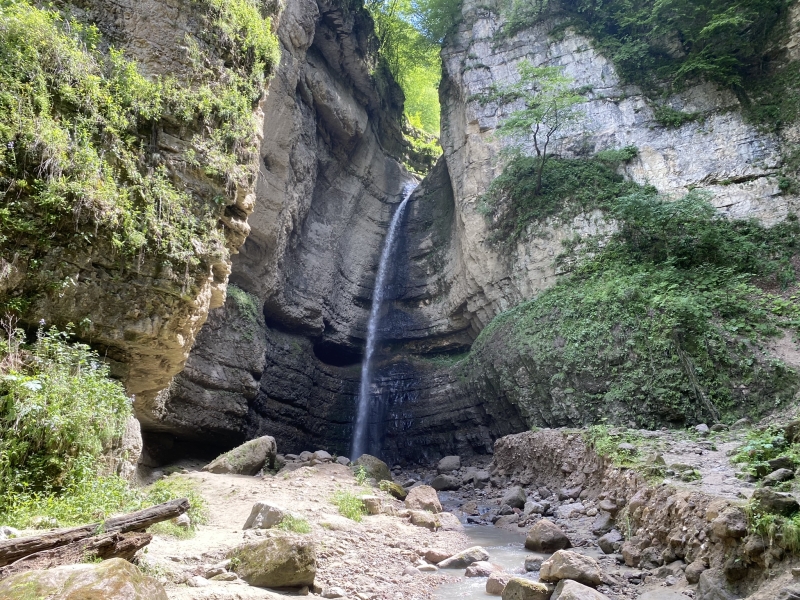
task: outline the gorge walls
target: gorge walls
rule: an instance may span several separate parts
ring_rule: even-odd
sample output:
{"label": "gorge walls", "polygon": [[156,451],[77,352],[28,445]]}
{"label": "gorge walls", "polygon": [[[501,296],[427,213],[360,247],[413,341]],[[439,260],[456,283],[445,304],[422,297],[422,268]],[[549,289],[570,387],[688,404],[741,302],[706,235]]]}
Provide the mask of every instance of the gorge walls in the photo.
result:
{"label": "gorge walls", "polygon": [[[490,243],[491,225],[480,209],[481,196],[503,168],[497,157],[503,143],[494,135],[499,121],[517,106],[478,101],[496,85],[514,81],[519,60],[560,67],[586,95],[582,120],[559,134],[554,151],[564,158],[592,156],[600,151],[635,146],[639,154],[620,168],[626,178],[676,197],[691,189],[705,190],[717,210],[735,219],[755,218],[770,226],[797,212],[797,198],[778,187],[785,147],[797,134],[791,127],[778,134],[763,132],[745,119],[735,95],[705,83],[663,100],[670,108],[703,116],[674,128],[662,125],[655,116],[656,105],[636,87],[622,82],[610,61],[594,48],[593,41],[568,28],[558,36],[549,35],[555,24],[544,22],[504,38],[499,12],[467,0],[458,30],[446,41],[441,91],[443,156],[410,199],[391,285],[374,392],[382,401],[383,419],[376,425],[386,460],[425,460],[449,453],[490,452],[494,438],[534,426],[580,425],[605,417],[625,423],[641,417],[642,423],[680,422],[706,416],[701,406],[674,415],[643,408],[637,417],[624,402],[607,402],[610,374],[561,374],[558,366],[537,364],[537,356],[509,343],[513,332],[503,328],[467,355],[476,338],[495,317],[553,287],[561,273],[555,259],[571,238],[613,231],[615,226],[600,210],[585,211],[567,219],[553,218],[504,248]],[[264,135],[250,236],[234,259],[230,280],[244,292],[213,311],[182,372],[159,398],[159,419],[148,425],[150,439],[168,445],[175,439],[229,446],[256,435],[275,435],[282,453],[322,447],[339,454],[348,452],[372,289],[385,230],[409,175],[400,163],[404,149],[398,126],[401,104],[399,90],[379,71],[368,16],[354,4],[304,0],[288,1],[277,30],[284,54],[264,104]],[[264,310],[243,321],[242,307],[250,303]],[[594,398],[587,404],[573,401],[575,389]],[[755,387],[740,394],[775,392]]]}

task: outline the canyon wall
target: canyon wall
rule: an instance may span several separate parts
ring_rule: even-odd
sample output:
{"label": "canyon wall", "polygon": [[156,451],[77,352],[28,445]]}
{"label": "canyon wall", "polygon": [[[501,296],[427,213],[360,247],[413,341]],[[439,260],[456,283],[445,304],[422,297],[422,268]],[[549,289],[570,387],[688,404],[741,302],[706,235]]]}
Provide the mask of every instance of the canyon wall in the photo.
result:
{"label": "canyon wall", "polygon": [[[370,449],[390,460],[426,460],[450,453],[490,452],[494,438],[535,425],[580,425],[606,415],[626,420],[626,406],[577,406],[570,400],[568,384],[553,387],[548,369],[536,370],[535,358],[505,347],[502,337],[482,347],[480,356],[463,357],[476,337],[494,317],[555,284],[558,274],[555,262],[565,240],[610,229],[601,212],[582,213],[565,223],[554,219],[534,235],[524,236],[510,251],[486,243],[491,227],[478,209],[479,198],[502,169],[497,157],[503,143],[494,135],[499,121],[515,107],[477,101],[495,85],[514,81],[519,60],[560,67],[587,93],[581,121],[558,135],[554,152],[567,158],[635,145],[640,154],[622,168],[626,177],[674,196],[696,188],[707,190],[717,210],[736,219],[754,217],[771,226],[797,211],[798,198],[781,192],[778,183],[782,149],[795,135],[790,128],[782,137],[760,131],[744,119],[736,96],[705,83],[666,100],[673,109],[702,113],[703,118],[671,129],[656,122],[653,103],[638,89],[620,81],[611,62],[594,49],[592,41],[567,28],[558,38],[547,35],[555,23],[541,23],[507,38],[499,34],[503,24],[495,11],[467,0],[459,30],[446,41],[441,95],[443,156],[414,193],[404,221],[382,327],[383,350],[376,371],[373,435],[381,444]],[[264,361],[236,358],[240,338],[219,339],[240,317],[231,300],[213,316],[215,326],[202,330],[183,373],[161,397],[161,421],[150,426],[151,434],[201,441],[209,430],[223,447],[256,435],[274,434],[283,453],[321,447],[337,453],[348,453],[368,312],[380,250],[392,211],[409,176],[398,162],[403,150],[396,125],[401,107],[397,89],[385,79],[369,76],[375,67],[374,40],[363,12],[349,6],[293,0],[287,6],[278,29],[284,53],[264,107],[265,125],[256,207],[248,222],[253,230],[233,264],[231,280],[263,304],[264,320],[253,335],[265,339]],[[589,387],[602,391],[603,381],[583,381]],[[247,341],[248,354],[262,351]]]}

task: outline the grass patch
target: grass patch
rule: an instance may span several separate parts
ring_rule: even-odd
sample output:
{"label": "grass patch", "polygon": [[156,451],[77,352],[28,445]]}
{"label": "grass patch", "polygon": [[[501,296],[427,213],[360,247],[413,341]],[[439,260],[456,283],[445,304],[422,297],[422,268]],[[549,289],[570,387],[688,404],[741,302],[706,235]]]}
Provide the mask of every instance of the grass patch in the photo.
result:
{"label": "grass patch", "polygon": [[311,532],[311,527],[307,520],[303,518],[287,514],[277,526],[277,528],[285,531],[289,531],[302,534],[306,534]]}
{"label": "grass patch", "polygon": [[332,503],[336,506],[340,514],[356,522],[361,522],[366,513],[366,509],[361,498],[350,492],[342,490],[338,490],[333,495],[331,499]]}

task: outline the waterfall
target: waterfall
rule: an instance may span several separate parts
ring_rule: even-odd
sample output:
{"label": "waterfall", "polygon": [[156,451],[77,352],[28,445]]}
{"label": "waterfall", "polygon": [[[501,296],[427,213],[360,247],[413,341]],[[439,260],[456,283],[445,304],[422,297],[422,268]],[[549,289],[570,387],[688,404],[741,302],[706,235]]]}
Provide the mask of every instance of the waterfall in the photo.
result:
{"label": "waterfall", "polygon": [[403,191],[403,199],[392,217],[381,254],[373,292],[372,303],[368,322],[366,348],[362,365],[360,385],[357,401],[357,411],[351,451],[353,461],[363,454],[366,448],[368,420],[370,405],[370,394],[372,379],[372,362],[377,340],[378,328],[381,315],[380,311],[386,290],[386,277],[393,251],[399,225],[407,203],[416,186],[416,182],[408,182]]}

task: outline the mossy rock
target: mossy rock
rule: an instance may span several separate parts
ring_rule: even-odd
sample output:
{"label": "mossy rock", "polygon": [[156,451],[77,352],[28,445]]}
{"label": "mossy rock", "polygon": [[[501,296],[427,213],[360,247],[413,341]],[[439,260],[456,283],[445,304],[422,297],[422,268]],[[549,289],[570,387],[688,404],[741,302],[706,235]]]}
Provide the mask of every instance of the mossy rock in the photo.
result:
{"label": "mossy rock", "polygon": [[408,493],[402,486],[394,482],[387,480],[381,480],[379,484],[380,489],[384,490],[395,498],[403,501],[407,497]]}
{"label": "mossy rock", "polygon": [[264,467],[273,468],[277,452],[277,446],[274,438],[270,436],[262,436],[241,445],[218,457],[204,467],[203,471],[214,473],[222,473],[248,475],[257,475]]}
{"label": "mossy rock", "polygon": [[352,468],[355,473],[361,465],[366,471],[368,477],[378,481],[385,480],[391,482],[393,479],[389,468],[387,464],[376,457],[367,454],[363,454],[356,460],[352,464]]}
{"label": "mossy rock", "polygon": [[313,586],[316,573],[316,554],[313,542],[301,536],[275,532],[268,538],[240,546],[231,551],[228,556],[236,565],[235,572],[250,585],[271,588]]}
{"label": "mossy rock", "polygon": [[44,598],[51,600],[108,600],[168,600],[165,590],[157,580],[144,574],[134,565],[122,559],[114,558],[99,563],[68,565],[45,570],[34,570],[10,576],[0,583],[0,598],[23,600],[37,600]]}

